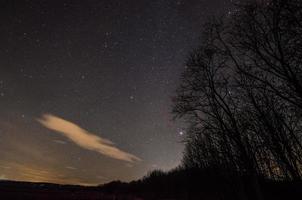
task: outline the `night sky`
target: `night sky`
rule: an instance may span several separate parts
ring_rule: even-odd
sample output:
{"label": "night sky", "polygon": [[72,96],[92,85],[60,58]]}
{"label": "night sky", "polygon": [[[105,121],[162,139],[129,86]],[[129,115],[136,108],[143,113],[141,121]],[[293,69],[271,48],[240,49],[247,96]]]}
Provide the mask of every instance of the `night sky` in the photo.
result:
{"label": "night sky", "polygon": [[171,99],[179,83],[179,77],[184,68],[185,59],[190,50],[198,44],[202,26],[208,16],[230,12],[230,0],[68,0],[0,0],[0,167],[0,179],[49,182],[75,184],[99,184],[117,179],[127,181],[139,178],[154,169],[167,170],[177,166],[181,161],[185,131],[181,122],[173,121],[171,113],[172,104]]}

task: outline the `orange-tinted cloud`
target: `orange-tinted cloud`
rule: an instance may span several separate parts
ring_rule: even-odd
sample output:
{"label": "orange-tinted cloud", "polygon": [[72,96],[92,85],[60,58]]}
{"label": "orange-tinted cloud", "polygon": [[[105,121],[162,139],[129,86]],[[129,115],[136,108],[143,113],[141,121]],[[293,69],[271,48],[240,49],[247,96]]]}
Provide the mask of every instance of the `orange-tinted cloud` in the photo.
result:
{"label": "orange-tinted cloud", "polygon": [[60,171],[60,170],[47,167],[43,167],[30,163],[31,164],[25,163],[11,162],[5,163],[10,166],[10,169],[5,171],[2,175],[0,173],[0,181],[4,179],[6,179],[18,181],[41,182],[50,183],[69,184],[88,185],[96,185],[99,183],[91,183],[83,181],[82,179],[78,177],[73,175],[73,176],[67,174],[63,171]]}
{"label": "orange-tinted cloud", "polygon": [[112,158],[129,162],[140,161],[141,159],[131,154],[121,150],[114,146],[114,144],[109,140],[100,137],[93,134],[78,126],[78,125],[66,120],[50,114],[44,114],[41,118],[36,120],[44,126],[49,129],[60,133],[79,146],[85,149],[91,150]]}

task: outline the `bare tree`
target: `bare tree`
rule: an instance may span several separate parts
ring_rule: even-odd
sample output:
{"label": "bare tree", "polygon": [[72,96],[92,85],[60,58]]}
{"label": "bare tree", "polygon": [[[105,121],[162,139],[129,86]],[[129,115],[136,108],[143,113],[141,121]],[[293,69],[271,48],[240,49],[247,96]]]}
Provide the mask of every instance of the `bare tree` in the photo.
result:
{"label": "bare tree", "polygon": [[[302,137],[301,121],[302,97],[302,27],[300,23],[302,16],[302,5],[298,0],[291,1],[275,0],[259,3],[250,3],[243,5],[238,5],[235,14],[225,20],[214,20],[207,24],[203,37],[202,45],[193,51],[188,58],[185,71],[182,76],[182,82],[174,99],[174,107],[173,111],[176,117],[185,118],[188,124],[188,134],[183,162],[185,166],[203,168],[218,166],[223,166],[226,170],[250,177],[252,186],[259,192],[257,177],[276,179],[288,179],[301,180],[302,172]],[[256,198],[261,199],[260,192]]]}

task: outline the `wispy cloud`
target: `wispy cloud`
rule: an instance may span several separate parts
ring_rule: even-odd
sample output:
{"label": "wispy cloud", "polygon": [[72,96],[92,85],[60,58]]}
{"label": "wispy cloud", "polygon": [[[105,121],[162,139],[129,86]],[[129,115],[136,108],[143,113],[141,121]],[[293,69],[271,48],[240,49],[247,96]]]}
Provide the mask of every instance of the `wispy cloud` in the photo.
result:
{"label": "wispy cloud", "polygon": [[77,168],[72,166],[67,166],[64,168],[71,170],[77,170]]}
{"label": "wispy cloud", "polygon": [[76,144],[83,148],[93,151],[95,151],[106,156],[116,159],[131,162],[142,160],[141,159],[116,147],[114,145],[111,141],[100,137],[93,134],[82,128],[76,124],[66,120],[50,114],[44,114],[41,118],[36,120],[48,129],[53,130],[63,135]]}
{"label": "wispy cloud", "polygon": [[59,140],[53,140],[53,142],[56,142],[54,143],[65,145],[67,143],[65,141]]}
{"label": "wispy cloud", "polygon": [[61,170],[45,167],[40,166],[32,163],[23,163],[13,162],[9,162],[6,164],[10,165],[13,170],[8,171],[7,170],[5,174],[0,175],[0,180],[3,179],[15,180],[19,181],[40,182],[56,183],[63,184],[78,184],[83,185],[94,184],[92,183],[86,183],[86,181],[81,178],[76,175],[78,174],[68,175]]}

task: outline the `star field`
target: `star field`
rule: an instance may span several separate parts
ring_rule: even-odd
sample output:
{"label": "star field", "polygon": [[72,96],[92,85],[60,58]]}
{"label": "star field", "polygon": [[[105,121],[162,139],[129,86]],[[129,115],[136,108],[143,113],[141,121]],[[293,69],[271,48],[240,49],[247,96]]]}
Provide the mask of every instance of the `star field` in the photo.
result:
{"label": "star field", "polygon": [[[0,121],[0,178],[6,179],[81,184],[97,184],[117,179],[129,181],[142,176],[155,168],[167,170],[177,166],[181,160],[183,146],[181,142],[185,133],[180,122],[173,122],[171,113],[171,99],[178,84],[186,55],[198,42],[203,23],[209,15],[222,14],[230,12],[230,1],[216,0],[186,0],[125,1],[113,0],[109,1],[51,0],[0,0],[0,7]],[[84,144],[72,133],[61,131],[72,123],[76,127],[82,128],[78,133],[89,141]],[[43,121],[45,126],[38,121],[46,115],[53,117],[48,119],[63,120],[67,125],[58,126],[59,121]],[[111,146],[117,154],[112,155],[102,150]],[[112,144],[101,143],[96,138],[109,140]],[[134,156],[140,160],[128,162],[127,158]]]}

